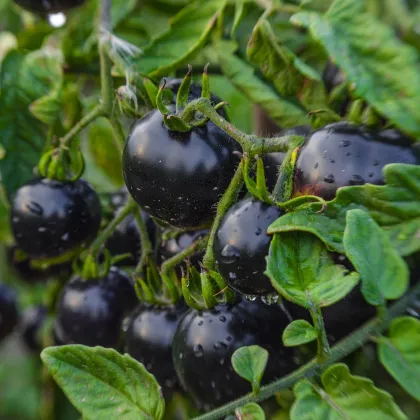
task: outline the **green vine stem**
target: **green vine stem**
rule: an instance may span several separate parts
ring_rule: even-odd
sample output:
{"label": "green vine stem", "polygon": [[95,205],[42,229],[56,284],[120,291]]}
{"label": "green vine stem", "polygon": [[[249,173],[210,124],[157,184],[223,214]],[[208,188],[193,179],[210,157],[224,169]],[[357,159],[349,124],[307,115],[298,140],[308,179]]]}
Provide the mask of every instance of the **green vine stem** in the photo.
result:
{"label": "green vine stem", "polygon": [[113,233],[118,225],[131,213],[135,212],[136,206],[135,202],[130,198],[129,198],[126,204],[122,208],[111,222],[107,226],[96,238],[89,248],[88,253],[93,256],[96,256],[100,251],[103,245]]}
{"label": "green vine stem", "polygon": [[204,98],[199,98],[189,103],[179,117],[185,122],[188,123],[193,119],[196,112],[202,113],[206,118],[210,120],[238,142],[241,146],[244,152],[246,152],[251,156],[258,154],[277,152],[287,152],[290,147],[290,144],[295,144],[295,142],[301,138],[301,136],[289,135],[280,137],[266,138],[261,137],[251,134],[247,134],[238,129],[217,113],[208,99]]}
{"label": "green vine stem", "polygon": [[140,235],[141,251],[141,256],[138,264],[135,270],[135,274],[142,274],[144,268],[148,262],[148,260],[153,253],[153,249],[152,244],[147,231],[147,227],[138,206],[134,205],[134,215],[139,231]]}
{"label": "green vine stem", "polygon": [[102,0],[100,6],[100,18],[98,31],[100,66],[101,94],[101,102],[75,125],[72,128],[65,136],[60,139],[60,143],[62,147],[68,146],[72,139],[76,136],[88,125],[97,118],[101,116],[109,118],[111,116],[113,105],[113,82],[111,74],[112,63],[106,51],[105,43],[103,41],[103,31],[109,31],[111,25],[110,20],[111,0]]}
{"label": "green vine stem", "polygon": [[317,340],[318,344],[317,353],[317,359],[319,363],[324,362],[329,356],[331,352],[327,337],[325,328],[323,318],[320,307],[312,301],[309,309],[312,319],[314,325],[317,331],[318,335]]}
{"label": "green vine stem", "polygon": [[301,379],[314,377],[331,365],[339,361],[369,341],[374,341],[374,338],[384,331],[394,318],[403,314],[413,301],[420,296],[420,278],[418,284],[409,290],[407,294],[389,308],[385,321],[376,317],[369,321],[346,338],[342,340],[332,348],[329,357],[324,362],[319,363],[317,359],[312,360],[291,374],[262,387],[258,395],[250,394],[233,401],[208,413],[194,418],[194,420],[216,420],[224,417],[234,412],[236,408],[240,407],[248,403],[262,401],[267,399],[280,391],[291,387]]}
{"label": "green vine stem", "polygon": [[206,251],[203,260],[203,264],[207,269],[214,270],[215,266],[214,254],[213,250],[214,242],[219,226],[224,216],[236,200],[239,192],[243,184],[243,168],[244,164],[242,159],[227,189],[220,200],[217,207],[217,212],[210,231]]}
{"label": "green vine stem", "polygon": [[207,235],[198,239],[179,253],[170,258],[164,262],[161,266],[161,273],[169,273],[170,270],[174,268],[181,263],[186,259],[191,256],[198,251],[205,248],[208,245],[209,235]]}

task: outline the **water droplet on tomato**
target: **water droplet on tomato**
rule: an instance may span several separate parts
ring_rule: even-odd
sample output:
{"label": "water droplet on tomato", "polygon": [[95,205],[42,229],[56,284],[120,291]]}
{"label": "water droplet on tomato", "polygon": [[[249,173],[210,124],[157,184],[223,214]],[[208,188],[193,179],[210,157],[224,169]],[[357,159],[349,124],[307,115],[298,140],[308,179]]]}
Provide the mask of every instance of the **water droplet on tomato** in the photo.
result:
{"label": "water droplet on tomato", "polygon": [[262,229],[261,228],[257,228],[255,231],[255,235],[258,236],[262,233]]}
{"label": "water droplet on tomato", "polygon": [[324,177],[324,181],[328,183],[334,183],[335,181],[334,175],[332,174],[330,174]]}
{"label": "water droplet on tomato", "polygon": [[204,355],[204,351],[202,346],[199,344],[194,346],[193,350],[195,357],[199,358],[203,356]]}
{"label": "water droplet on tomato", "polygon": [[261,297],[261,301],[265,304],[268,305],[272,305],[278,302],[279,298],[279,295],[276,293],[270,293],[272,294],[268,294]]}
{"label": "water droplet on tomato", "polygon": [[244,295],[245,299],[251,302],[256,300],[257,298],[257,296],[256,295],[252,295],[248,294],[250,295]]}
{"label": "water droplet on tomato", "polygon": [[365,181],[362,176],[356,175],[352,175],[352,176],[349,181],[349,184],[352,185],[362,185],[366,182]]}

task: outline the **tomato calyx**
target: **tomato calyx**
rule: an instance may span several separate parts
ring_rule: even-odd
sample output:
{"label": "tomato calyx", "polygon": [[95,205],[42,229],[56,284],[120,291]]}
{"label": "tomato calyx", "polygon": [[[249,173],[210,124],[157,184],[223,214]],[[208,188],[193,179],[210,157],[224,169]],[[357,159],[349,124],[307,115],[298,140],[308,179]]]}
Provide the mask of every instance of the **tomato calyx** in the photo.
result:
{"label": "tomato calyx", "polygon": [[55,147],[47,151],[42,155],[38,165],[38,171],[42,177],[62,182],[67,181],[73,182],[80,178],[84,171],[85,163],[83,155],[79,147],[74,153],[66,146],[61,144],[57,147]]}
{"label": "tomato calyx", "polygon": [[[197,116],[195,110],[193,109],[187,111],[188,102],[191,84],[192,65],[188,65],[188,71],[179,88],[177,94],[175,112],[173,112],[168,108],[164,102],[164,92],[166,85],[166,81],[164,78],[159,88],[156,98],[156,105],[159,111],[162,113],[164,122],[169,130],[186,133],[190,131],[195,127],[204,126],[209,120],[208,118],[202,115]],[[201,97],[199,99],[205,99],[211,104],[210,100],[211,98],[209,79],[207,72],[208,64],[205,67],[203,72]],[[220,102],[214,106],[211,105],[215,111],[228,104],[225,102]]]}

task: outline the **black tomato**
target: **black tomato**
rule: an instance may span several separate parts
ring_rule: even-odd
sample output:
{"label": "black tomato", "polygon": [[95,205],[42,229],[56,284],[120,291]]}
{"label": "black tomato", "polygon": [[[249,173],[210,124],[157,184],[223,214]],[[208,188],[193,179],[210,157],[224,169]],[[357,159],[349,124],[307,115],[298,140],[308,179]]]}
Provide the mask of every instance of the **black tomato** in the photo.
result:
{"label": "black tomato", "polygon": [[85,0],[14,0],[16,4],[32,12],[36,13],[45,14],[49,14],[61,12],[80,6],[84,4]]}
{"label": "black tomato", "polygon": [[179,227],[198,227],[209,223],[214,216],[216,204],[227,187],[238,164],[238,159],[234,152],[240,150],[238,144],[210,121],[203,127],[195,128],[186,134],[168,130],[164,123],[162,114],[158,111],[153,111],[144,117],[135,124],[129,136],[124,150],[123,167],[125,181],[131,196],[151,215],[171,225]]}
{"label": "black tomato", "polygon": [[47,315],[47,309],[43,306],[35,306],[27,309],[24,311],[20,325],[20,332],[23,342],[28,350],[31,351],[37,352],[41,351],[43,347],[41,330]]}
{"label": "black tomato", "polygon": [[7,335],[11,333],[17,324],[19,319],[18,308],[16,299],[16,295],[13,289],[6,285],[0,283],[0,341],[4,339]]}
{"label": "black tomato", "polygon": [[225,216],[221,223],[215,239],[214,248],[214,255],[220,272],[231,288],[240,293],[248,295],[263,295],[275,291],[269,279],[264,273],[266,269],[266,258],[268,254],[271,238],[266,233],[268,226],[283,214],[276,206],[270,206],[253,198],[246,198],[232,207]]}
{"label": "black tomato", "polygon": [[141,303],[130,316],[125,339],[126,345],[126,352],[140,362],[144,364],[148,371],[154,375],[161,386],[166,397],[169,396],[176,387],[178,382],[172,359],[172,343],[176,328],[180,319],[188,308],[185,304],[169,307]]}
{"label": "black tomato", "polygon": [[57,316],[54,326],[54,334],[57,344],[82,344],[90,346],[116,347],[119,341],[122,323],[125,314],[134,308],[137,300],[132,282],[128,274],[119,269],[112,267],[107,276],[103,278],[86,280],[76,276],[67,283],[61,293],[57,307]]}
{"label": "black tomato", "polygon": [[[135,219],[133,215],[128,215],[117,227],[109,238],[106,243],[106,247],[113,256],[120,255],[127,253],[131,253],[132,257],[128,257],[118,263],[117,266],[135,266],[138,262],[139,257],[141,253],[141,243],[139,230]],[[145,221],[150,239],[154,242],[155,232],[155,225],[150,217],[147,213],[142,211],[141,214],[144,221]]]}
{"label": "black tomato", "polygon": [[266,383],[284,375],[293,370],[296,366],[294,360],[294,350],[283,346],[281,336],[289,321],[284,312],[276,305],[268,306],[259,301],[249,302],[241,300],[234,304],[217,306],[213,309],[208,311],[189,310],[180,321],[174,337],[173,346],[173,356],[175,368],[181,384],[194,399],[198,406],[206,410],[214,406],[219,406],[250,391],[250,384],[236,374],[233,370],[231,363],[231,357],[235,350],[243,346],[258,345],[266,349],[270,355],[262,383]]}
{"label": "black tomato", "polygon": [[[197,231],[189,231],[181,233],[175,237],[167,240],[166,241],[162,241],[158,249],[158,260],[159,264],[176,255],[190,246],[195,241],[201,237],[205,236],[208,232],[208,230],[199,230]],[[198,269],[199,268],[199,264],[202,260],[205,250],[200,250],[189,257],[190,263]],[[178,272],[180,275],[180,268]]]}
{"label": "black tomato", "polygon": [[[280,152],[273,152],[275,153],[270,153],[263,156],[263,160],[265,169],[266,183],[269,191],[273,190],[276,184],[278,176],[278,171],[280,166],[283,162],[286,153]],[[293,128],[281,131],[278,136],[292,135],[305,136],[310,133],[311,127],[306,125],[298,126]]]}
{"label": "black tomato", "polygon": [[62,182],[46,179],[37,179],[31,181],[19,188],[13,200],[11,212],[11,227],[18,247],[30,257],[35,259],[56,257],[74,249],[85,245],[96,236],[100,226],[101,216],[101,207],[97,194],[87,182],[81,179],[74,182]]}
{"label": "black tomato", "polygon": [[381,185],[385,182],[382,171],[385,165],[393,163],[420,164],[420,159],[418,153],[410,144],[410,140],[394,130],[388,130],[381,132],[371,132],[362,127],[345,122],[340,122],[328,125],[310,134],[307,138],[305,144],[301,147],[297,161],[294,180],[294,195],[301,195],[308,194],[320,196],[328,200],[334,198],[337,189],[344,186],[359,185],[366,183]]}

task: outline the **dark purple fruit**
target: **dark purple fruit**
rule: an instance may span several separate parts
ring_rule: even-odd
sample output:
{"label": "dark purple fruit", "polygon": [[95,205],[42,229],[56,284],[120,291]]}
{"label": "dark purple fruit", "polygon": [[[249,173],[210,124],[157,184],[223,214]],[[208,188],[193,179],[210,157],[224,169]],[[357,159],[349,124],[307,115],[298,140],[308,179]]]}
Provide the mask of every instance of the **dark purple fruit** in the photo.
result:
{"label": "dark purple fruit", "polygon": [[105,278],[85,280],[77,276],[70,280],[63,289],[57,305],[57,316],[54,327],[54,333],[57,344],[80,344],[91,346],[116,347],[119,341],[123,318],[129,311],[133,309],[137,301],[132,281],[127,273],[113,266]]}
{"label": "dark purple fruit", "polygon": [[47,179],[35,179],[19,188],[12,202],[11,215],[11,226],[18,248],[25,252],[30,258],[37,259],[57,257],[75,249],[87,245],[96,235],[100,227],[101,215],[101,206],[97,195],[90,185],[82,179],[72,182],[63,182]]}
{"label": "dark purple fruit", "polygon": [[274,206],[270,206],[254,198],[247,198],[239,202],[231,208],[222,220],[214,242],[214,253],[219,271],[232,289],[242,294],[249,295],[262,295],[275,292],[270,280],[264,273],[266,269],[266,258],[272,238],[266,234],[267,229],[282,213],[280,209]]}
{"label": "dark purple fruit", "polygon": [[145,366],[148,371],[154,375],[161,386],[166,396],[170,395],[177,386],[178,382],[172,359],[172,343],[174,334],[180,319],[188,308],[184,303],[174,307],[165,307],[143,303],[141,303],[130,316],[128,323],[128,328],[126,334],[126,352]]}
{"label": "dark purple fruit", "polygon": [[85,0],[14,0],[16,4],[30,11],[35,13],[46,14],[51,14],[56,13],[63,12],[76,7],[80,6],[84,4]]}
{"label": "dark purple fruit", "polygon": [[394,130],[388,130],[381,132],[374,132],[347,122],[339,122],[324,127],[311,133],[307,138],[305,144],[301,147],[297,161],[294,180],[294,195],[316,195],[329,200],[334,198],[338,188],[346,186],[361,185],[367,183],[379,185],[384,184],[383,169],[385,165],[392,163],[419,164],[420,160],[418,152],[411,144],[410,140]]}
{"label": "dark purple fruit", "polygon": [[17,324],[19,319],[18,308],[17,304],[16,295],[13,289],[8,286],[4,284],[0,283],[0,341],[4,339],[5,337],[11,333]]}
{"label": "dark purple fruit", "polygon": [[172,351],[175,368],[182,386],[202,409],[207,410],[215,406],[219,406],[227,402],[247,393],[251,390],[250,384],[235,373],[231,364],[231,357],[235,350],[243,346],[258,345],[266,349],[270,355],[262,383],[266,383],[282,376],[295,369],[294,350],[283,346],[281,336],[289,321],[284,312],[276,305],[267,306],[259,301],[251,302],[241,300],[233,304],[216,306],[213,310],[203,311],[189,310],[180,321],[174,337]]}

